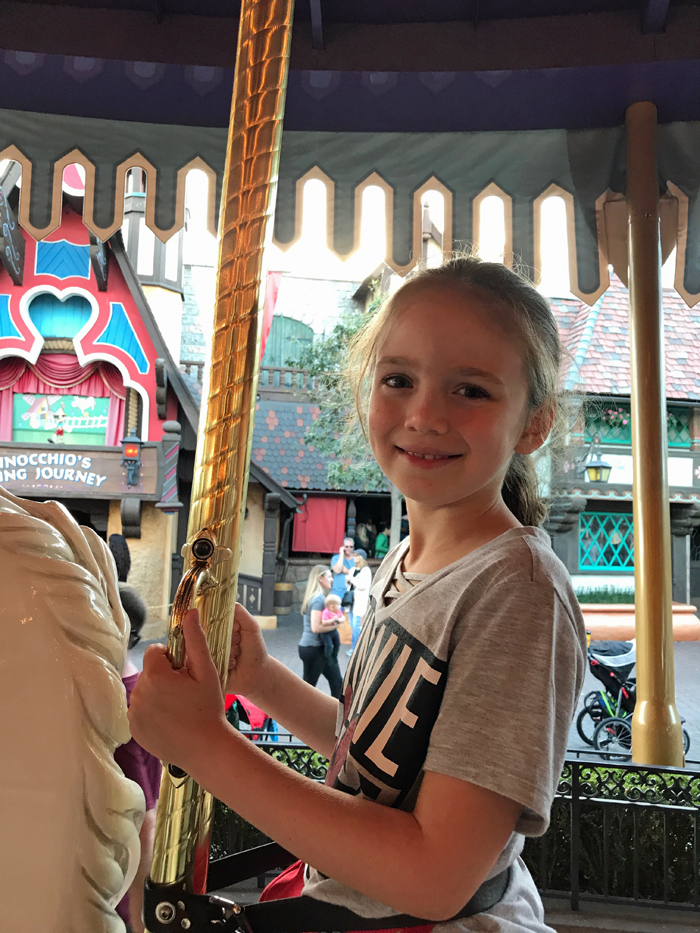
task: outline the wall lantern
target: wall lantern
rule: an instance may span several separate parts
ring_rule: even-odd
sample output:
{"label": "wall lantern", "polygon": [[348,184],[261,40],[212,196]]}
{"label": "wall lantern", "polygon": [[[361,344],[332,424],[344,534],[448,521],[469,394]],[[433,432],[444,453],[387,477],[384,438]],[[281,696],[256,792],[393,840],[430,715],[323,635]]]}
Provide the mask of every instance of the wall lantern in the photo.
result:
{"label": "wall lantern", "polygon": [[121,466],[126,468],[126,474],[127,488],[139,486],[140,478],[141,458],[140,454],[142,442],[136,434],[132,432],[127,437],[122,440],[122,457]]}
{"label": "wall lantern", "polygon": [[585,473],[589,482],[607,483],[612,469],[612,465],[603,460],[600,455],[600,436],[596,434],[593,438],[588,449],[584,455],[576,462],[575,469],[576,474],[582,477]]}
{"label": "wall lantern", "polygon": [[604,461],[598,455],[587,463],[585,468],[589,482],[599,482],[606,483],[609,479],[612,467],[610,464]]}

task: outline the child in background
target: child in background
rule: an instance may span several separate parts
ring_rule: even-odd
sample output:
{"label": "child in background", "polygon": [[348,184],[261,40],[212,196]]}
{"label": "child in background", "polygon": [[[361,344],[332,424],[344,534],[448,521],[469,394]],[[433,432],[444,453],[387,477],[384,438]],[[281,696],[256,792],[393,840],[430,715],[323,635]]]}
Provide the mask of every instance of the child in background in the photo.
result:
{"label": "child in background", "polygon": [[314,929],[337,929],[327,912],[343,913],[343,929],[404,929],[406,913],[440,933],[549,933],[540,897],[520,854],[526,837],[545,833],[585,669],[585,629],[571,581],[540,526],[546,514],[531,455],[545,444],[556,415],[562,351],[557,326],[546,299],[529,283],[501,264],[458,258],[413,274],[355,338],[351,351],[351,380],[361,421],[380,469],[405,498],[411,534],[387,555],[377,572],[361,634],[346,673],[340,704],[304,682],[267,653],[259,627],[242,605],[235,608],[228,690],[245,694],[330,762],[324,787],[290,770],[247,742],[225,722],[219,679],[195,610],[184,616],[187,666],[175,671],[163,646],[149,648],[130,714],[133,732],[158,756],[184,769],[201,785],[302,860],[282,873],[263,893],[263,900],[300,895],[314,904]]}
{"label": "child in background", "polygon": [[341,607],[341,599],[337,594],[331,593],[325,599],[325,608],[321,614],[321,618],[322,624],[332,627],[332,631],[320,633],[320,637],[323,644],[326,657],[331,657],[335,650],[336,642],[338,638],[337,629],[337,625],[345,620],[345,617]]}

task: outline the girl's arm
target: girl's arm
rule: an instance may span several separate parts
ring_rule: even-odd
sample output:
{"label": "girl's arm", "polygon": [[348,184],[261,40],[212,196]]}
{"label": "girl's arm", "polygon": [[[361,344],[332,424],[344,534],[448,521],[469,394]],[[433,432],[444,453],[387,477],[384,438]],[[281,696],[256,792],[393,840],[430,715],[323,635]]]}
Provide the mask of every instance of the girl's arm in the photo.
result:
{"label": "girl's arm", "polygon": [[494,865],[518,821],[522,805],[472,783],[434,772],[426,772],[413,813],[404,812],[312,782],[263,753],[226,723],[218,680],[204,637],[194,615],[187,614],[184,625],[188,651],[186,668],[174,671],[162,645],[149,648],[144,659],[144,670],[134,691],[129,714],[133,737],[157,756],[187,770],[200,784],[269,836],[326,875],[397,910],[436,921],[449,919],[468,902]]}
{"label": "girl's arm", "polygon": [[[306,683],[280,662],[269,656],[259,626],[246,609],[237,603],[235,609],[226,693],[239,694],[249,699],[289,731],[320,753],[328,757],[332,752],[335,741],[335,729],[338,706],[338,701]],[[198,619],[198,611],[192,610],[193,618]]]}

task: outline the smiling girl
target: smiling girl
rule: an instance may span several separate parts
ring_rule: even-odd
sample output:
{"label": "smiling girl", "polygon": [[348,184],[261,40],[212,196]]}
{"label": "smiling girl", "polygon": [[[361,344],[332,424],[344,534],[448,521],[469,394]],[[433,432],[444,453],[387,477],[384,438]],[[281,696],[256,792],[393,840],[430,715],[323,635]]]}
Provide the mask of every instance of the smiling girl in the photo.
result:
{"label": "smiling girl", "polygon": [[560,346],[556,325],[546,301],[526,282],[501,265],[456,258],[435,269],[421,271],[400,288],[354,342],[351,377],[359,412],[380,468],[405,496],[411,535],[389,553],[377,572],[361,635],[347,672],[340,703],[307,685],[267,654],[258,626],[242,607],[236,607],[228,691],[243,694],[310,746],[331,759],[326,785],[315,784],[262,753],[226,723],[218,679],[194,610],[186,616],[187,665],[174,671],[162,646],[149,647],[130,711],[133,735],[144,747],[190,773],[200,784],[302,860],[266,892],[267,898],[302,892],[320,903],[347,907],[356,924],[332,929],[396,928],[408,925],[405,913],[443,930],[546,933],[542,904],[520,855],[525,837],[544,833],[584,672],[585,631],[570,581],[539,525],[545,515],[531,454],[544,444],[555,418]]}

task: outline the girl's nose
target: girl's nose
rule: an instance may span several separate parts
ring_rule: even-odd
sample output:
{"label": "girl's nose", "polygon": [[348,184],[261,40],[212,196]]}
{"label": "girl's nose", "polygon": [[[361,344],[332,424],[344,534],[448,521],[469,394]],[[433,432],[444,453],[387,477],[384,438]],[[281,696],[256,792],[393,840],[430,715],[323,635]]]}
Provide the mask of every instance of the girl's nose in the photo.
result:
{"label": "girl's nose", "polygon": [[442,400],[439,393],[423,392],[415,395],[407,410],[405,423],[407,428],[423,433],[443,434],[449,432],[449,420]]}

